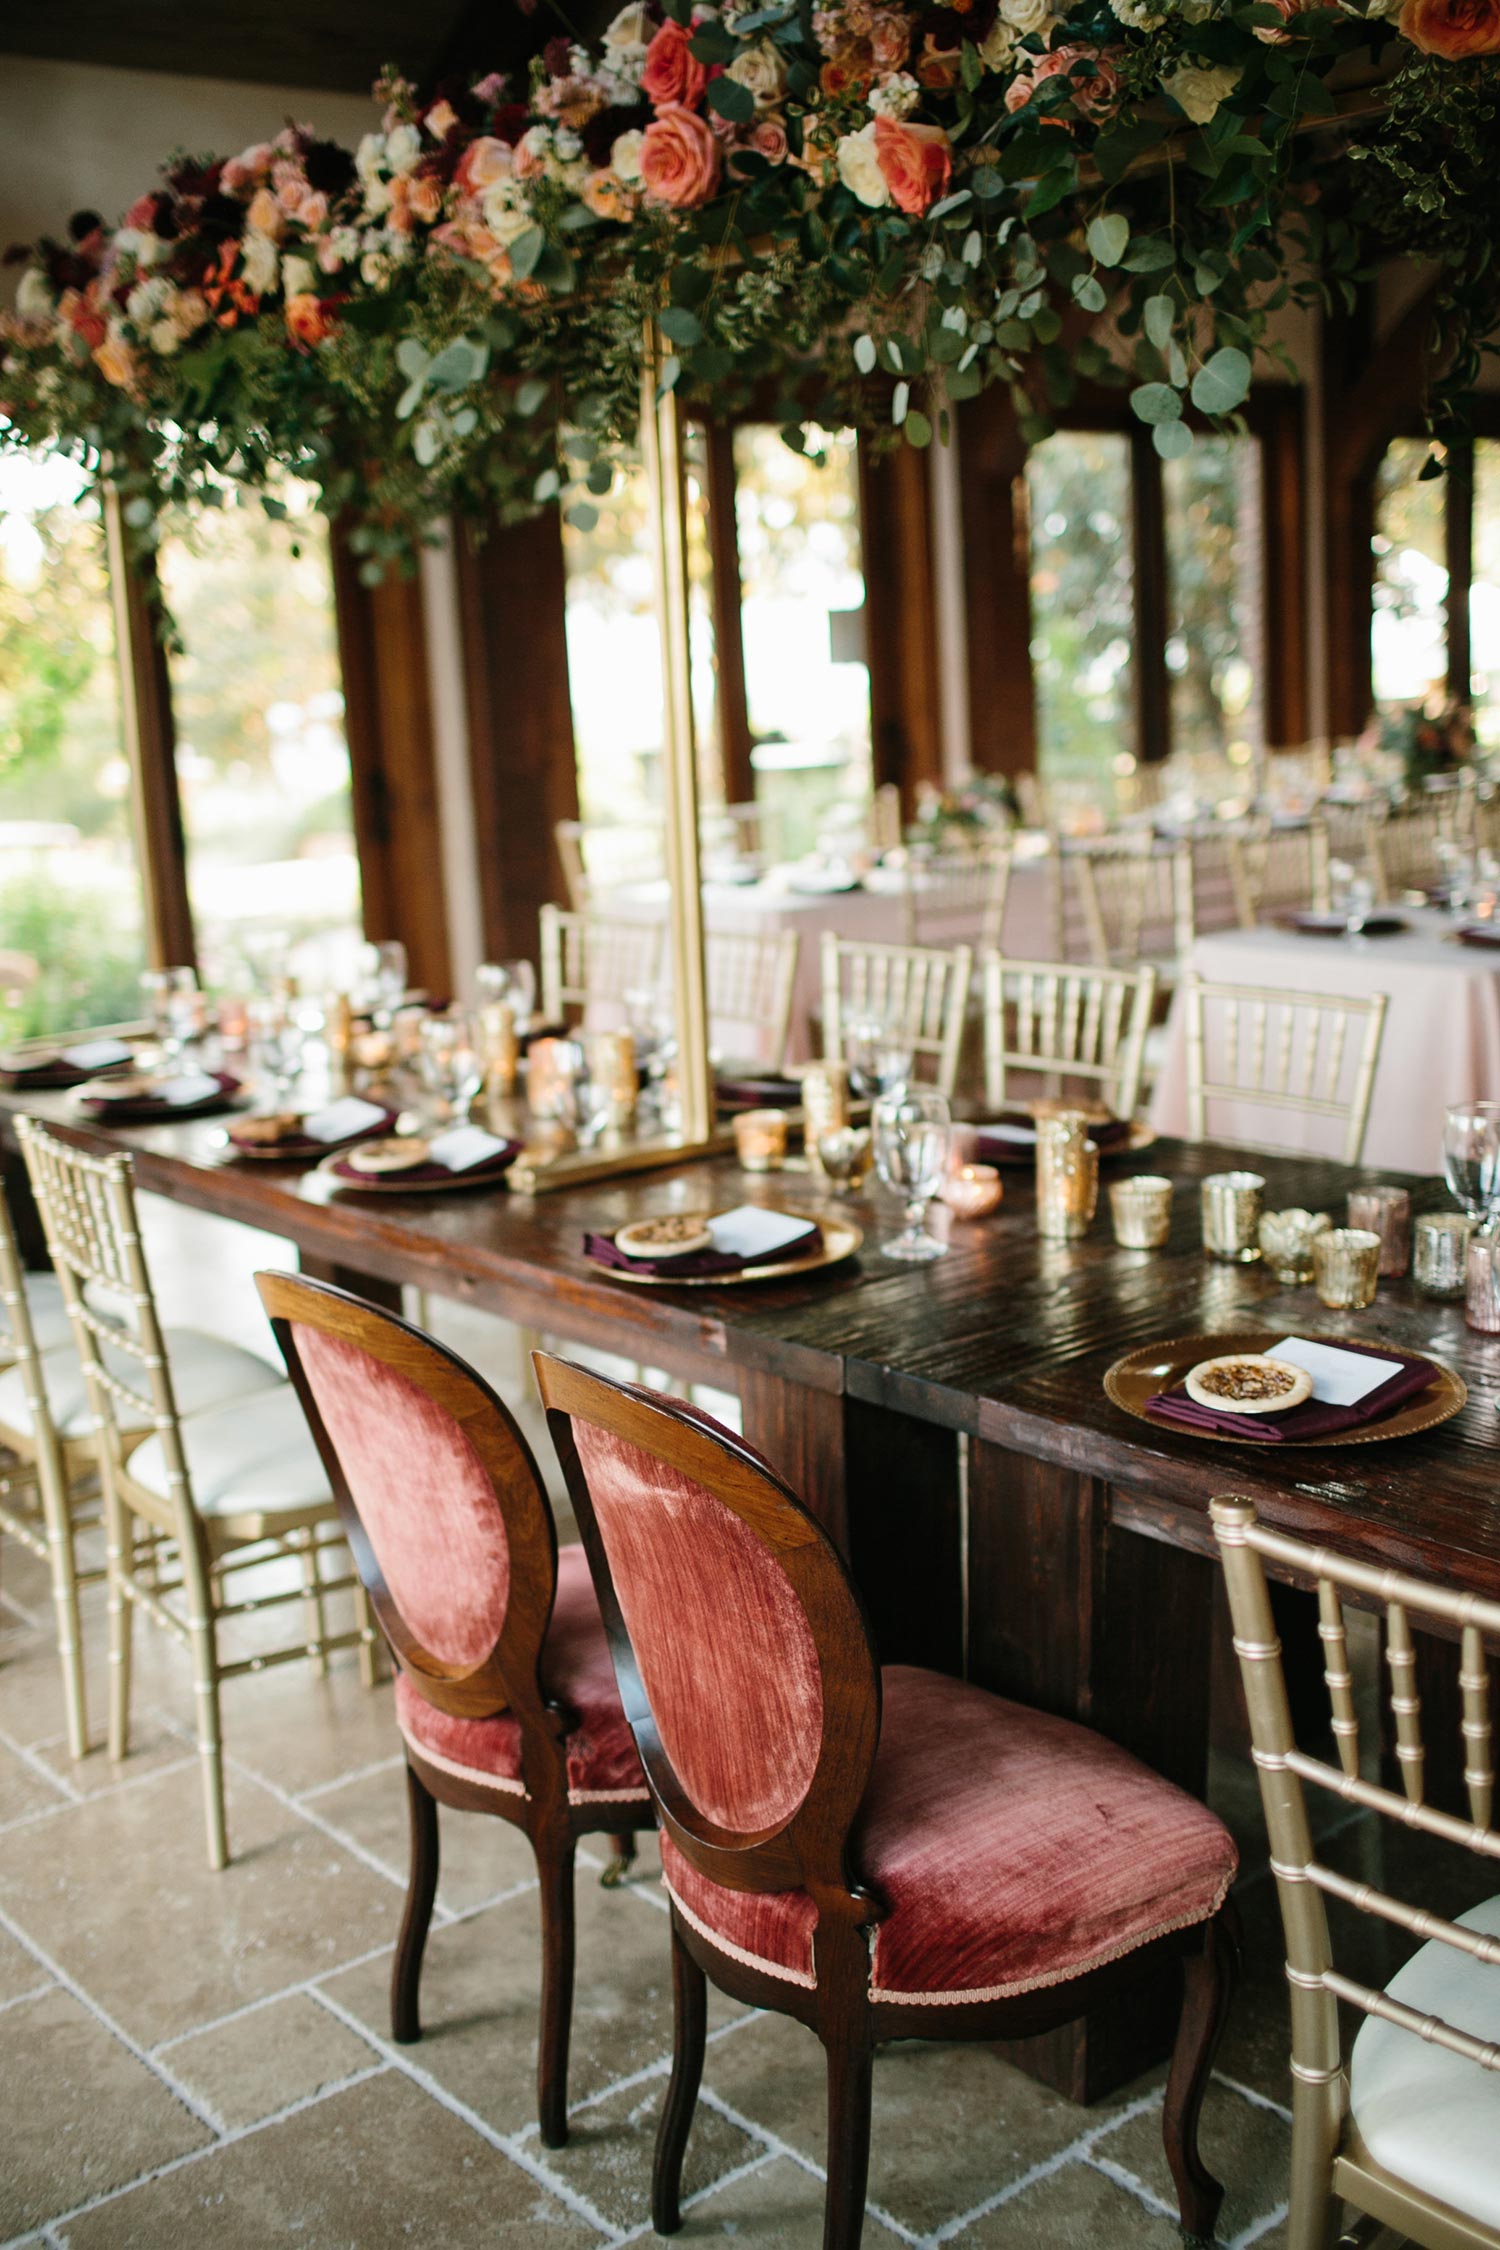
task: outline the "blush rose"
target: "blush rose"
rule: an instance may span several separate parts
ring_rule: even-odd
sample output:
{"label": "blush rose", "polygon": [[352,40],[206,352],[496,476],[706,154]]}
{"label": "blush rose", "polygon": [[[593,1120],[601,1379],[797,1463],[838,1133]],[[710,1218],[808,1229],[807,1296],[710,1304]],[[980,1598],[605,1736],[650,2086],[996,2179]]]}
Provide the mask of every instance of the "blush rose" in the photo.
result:
{"label": "blush rose", "polygon": [[665,105],[643,135],[639,157],[641,180],[652,201],[679,208],[691,208],[707,202],[717,185],[722,159],[721,146],[706,121],[681,103]]}
{"label": "blush rose", "polygon": [[951,158],[949,138],[941,127],[900,122],[881,115],[875,121],[874,145],[879,169],[897,206],[910,215],[921,215],[947,191],[951,178]]}

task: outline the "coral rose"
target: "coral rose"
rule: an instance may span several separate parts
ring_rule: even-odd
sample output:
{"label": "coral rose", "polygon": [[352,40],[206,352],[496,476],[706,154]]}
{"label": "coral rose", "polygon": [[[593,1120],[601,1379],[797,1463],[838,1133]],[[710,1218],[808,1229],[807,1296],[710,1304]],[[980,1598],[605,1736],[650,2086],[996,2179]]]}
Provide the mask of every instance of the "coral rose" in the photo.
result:
{"label": "coral rose", "polygon": [[419,175],[412,181],[409,200],[412,214],[417,221],[426,225],[433,225],[442,215],[444,191],[440,181],[428,175]]}
{"label": "coral rose", "polygon": [[1500,0],[1405,0],[1398,21],[1399,32],[1422,51],[1451,61],[1500,52]]}
{"label": "coral rose", "polygon": [[455,176],[458,186],[465,192],[481,193],[510,175],[513,168],[513,151],[509,144],[489,136],[482,136],[473,141],[459,162]]}
{"label": "coral rose", "polygon": [[949,137],[941,127],[897,122],[883,115],[875,119],[874,145],[880,170],[898,207],[910,215],[921,215],[947,191],[951,178],[951,159]]}
{"label": "coral rose", "polygon": [[690,29],[669,19],[661,24],[649,44],[641,79],[641,91],[659,110],[672,105],[693,106],[700,100],[707,84],[707,70],[690,52],[692,34]]}
{"label": "coral rose", "polygon": [[94,349],[92,356],[105,380],[114,387],[123,389],[132,386],[136,373],[135,359],[128,346],[114,339],[107,339]]}
{"label": "coral rose", "polygon": [[299,293],[288,298],[283,309],[288,336],[297,347],[305,351],[322,342],[331,332],[333,324],[319,298],[313,293]]}
{"label": "coral rose", "polygon": [[594,215],[602,219],[620,221],[627,219],[635,208],[635,200],[618,176],[606,168],[591,173],[580,190],[581,200]]}
{"label": "coral rose", "polygon": [[640,175],[650,199],[677,208],[691,208],[707,202],[716,188],[722,159],[720,145],[706,122],[683,104],[666,105],[644,133],[640,153]]}

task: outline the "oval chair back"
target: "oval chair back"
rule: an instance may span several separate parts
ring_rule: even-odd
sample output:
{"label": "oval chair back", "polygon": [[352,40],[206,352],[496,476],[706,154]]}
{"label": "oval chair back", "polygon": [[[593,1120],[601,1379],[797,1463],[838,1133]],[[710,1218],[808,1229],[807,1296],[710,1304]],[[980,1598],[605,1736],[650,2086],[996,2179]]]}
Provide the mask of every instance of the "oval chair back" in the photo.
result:
{"label": "oval chair back", "polygon": [[526,1738],[529,1720],[546,1725],[537,1670],[557,1586],[556,1536],[542,1478],[525,1438],[494,1391],[457,1357],[398,1317],[335,1288],[283,1273],[261,1273],[256,1282],[331,1482],[355,1562],[382,1630],[414,1689],[441,1711],[473,1719],[512,1709]]}
{"label": "oval chair back", "polygon": [[880,1726],[879,1673],[865,1617],[843,1564],[811,1515],[753,1450],[689,1406],[537,1354],[538,1383],[594,1576],[624,1704],[662,1824],[686,1861],[730,1889],[759,1892],[805,1889],[819,1908],[818,1948],[874,1917],[870,1900],[850,1881],[845,1846],[873,1764]]}

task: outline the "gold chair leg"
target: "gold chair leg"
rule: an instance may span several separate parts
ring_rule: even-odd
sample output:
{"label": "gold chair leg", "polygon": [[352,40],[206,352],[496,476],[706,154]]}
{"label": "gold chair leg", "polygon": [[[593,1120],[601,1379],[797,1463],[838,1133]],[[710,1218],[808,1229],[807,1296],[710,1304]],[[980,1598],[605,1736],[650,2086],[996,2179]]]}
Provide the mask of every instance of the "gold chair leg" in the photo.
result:
{"label": "gold chair leg", "polygon": [[326,1679],[329,1671],[326,1645],[328,1636],[316,1538],[314,1531],[310,1530],[305,1534],[300,1553],[303,1582],[308,1595],[304,1607],[307,1620],[309,1648],[315,1651],[314,1660],[316,1677]]}
{"label": "gold chair leg", "polygon": [[106,1490],[108,1661],[108,1756],[115,1761],[123,1761],[129,1750],[133,1626],[133,1606],[123,1588],[132,1568],[133,1530],[128,1511]]}
{"label": "gold chair leg", "polygon": [[1290,2171],[1290,2209],[1287,2227],[1288,2250],[1331,2250],[1338,2238],[1342,2203],[1332,2190],[1332,2163],[1338,2137],[1336,2084],[1294,2079],[1292,2144]]}
{"label": "gold chair leg", "polygon": [[71,1490],[63,1462],[51,1447],[42,1447],[35,1464],[44,1521],[52,1590],[58,1654],[62,1673],[69,1751],[75,1762],[86,1756],[89,1745]]}

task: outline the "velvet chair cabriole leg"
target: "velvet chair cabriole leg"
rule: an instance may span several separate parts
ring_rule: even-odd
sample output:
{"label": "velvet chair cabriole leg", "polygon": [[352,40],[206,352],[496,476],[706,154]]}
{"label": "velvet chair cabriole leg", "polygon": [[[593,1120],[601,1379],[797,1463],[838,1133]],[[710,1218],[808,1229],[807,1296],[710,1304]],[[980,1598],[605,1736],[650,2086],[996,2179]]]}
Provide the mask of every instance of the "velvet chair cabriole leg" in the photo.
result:
{"label": "velvet chair cabriole leg", "polygon": [[409,1883],[390,1987],[393,2038],[404,2044],[421,2038],[420,1975],[438,1878],[440,1810],[496,1817],[523,1831],[533,1852],[541,1894],[542,1968],[536,2105],[543,2144],[557,2148],[567,2140],[567,2082],[574,1975],[574,1879],[578,1838],[600,1832],[612,1838],[618,1874],[633,1855],[635,1831],[654,1817],[611,1667],[598,1605],[581,1548],[559,1548],[546,1491],[525,1439],[495,1394],[460,1359],[404,1321],[336,1289],[288,1275],[259,1275],[258,1284],[330,1482],[368,1609],[396,1660],[395,1713],[406,1753],[411,1846]]}
{"label": "velvet chair cabriole leg", "polygon": [[607,1837],[612,1850],[612,1857],[600,1875],[601,1886],[610,1889],[618,1887],[627,1880],[637,1857],[636,1837],[632,1831],[613,1832]]}
{"label": "velvet chair cabriole leg", "polygon": [[1238,1917],[1228,1904],[1204,1931],[1201,1948],[1185,1960],[1183,2005],[1164,2098],[1163,2138],[1185,2232],[1194,2239],[1210,2240],[1223,2196],[1223,2186],[1209,2173],[1200,2156],[1197,2136],[1202,2106],[1238,1972],[1239,1952]]}
{"label": "velvet chair cabriole leg", "polygon": [[658,2128],[652,2180],[652,2220],[655,2231],[666,2236],[677,2231],[681,2224],[680,2196],[683,2165],[701,2080],[705,2052],[707,1982],[704,1971],[685,1945],[675,1909],[672,1914],[672,1957],[674,2041],[671,2077]]}

